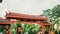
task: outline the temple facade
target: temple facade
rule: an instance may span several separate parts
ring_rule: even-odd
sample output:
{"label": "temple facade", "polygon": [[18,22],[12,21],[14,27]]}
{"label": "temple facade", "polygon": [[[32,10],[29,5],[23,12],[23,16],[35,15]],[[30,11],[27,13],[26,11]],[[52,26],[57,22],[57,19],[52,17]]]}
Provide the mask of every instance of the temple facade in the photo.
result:
{"label": "temple facade", "polygon": [[[2,24],[6,24],[4,25],[9,24],[13,24],[14,22],[10,20],[16,20],[16,21],[20,20],[22,22],[20,23],[27,24],[38,24],[42,26],[42,34],[44,34],[45,30],[44,27],[46,26],[48,30],[48,34],[50,34],[50,27],[52,24],[47,22],[48,18],[44,16],[34,15],[21,14],[13,12],[9,12],[8,14],[6,11],[6,17],[5,15],[6,20],[9,20],[3,23],[2,23],[1,19],[0,22],[1,20],[0,25]],[[20,30],[21,30],[19,26],[18,28],[18,32],[21,32]],[[18,34],[19,34],[20,33],[18,33]]]}

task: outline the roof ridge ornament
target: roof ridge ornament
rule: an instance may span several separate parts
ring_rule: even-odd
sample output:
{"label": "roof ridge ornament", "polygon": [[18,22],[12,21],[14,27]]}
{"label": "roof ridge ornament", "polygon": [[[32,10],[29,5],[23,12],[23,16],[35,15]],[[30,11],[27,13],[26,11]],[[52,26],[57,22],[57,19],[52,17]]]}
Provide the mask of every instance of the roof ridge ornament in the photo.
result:
{"label": "roof ridge ornament", "polygon": [[12,13],[10,11],[6,11],[6,14]]}

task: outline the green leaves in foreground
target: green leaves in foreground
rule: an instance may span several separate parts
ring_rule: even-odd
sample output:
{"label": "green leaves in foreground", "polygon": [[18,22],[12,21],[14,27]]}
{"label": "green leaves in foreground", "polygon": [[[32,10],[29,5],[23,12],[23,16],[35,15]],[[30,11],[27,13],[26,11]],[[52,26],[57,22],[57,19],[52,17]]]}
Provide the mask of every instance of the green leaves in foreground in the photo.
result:
{"label": "green leaves in foreground", "polygon": [[27,31],[38,32],[41,28],[41,26],[40,25],[30,24],[25,24],[25,29],[24,27],[25,31]]}

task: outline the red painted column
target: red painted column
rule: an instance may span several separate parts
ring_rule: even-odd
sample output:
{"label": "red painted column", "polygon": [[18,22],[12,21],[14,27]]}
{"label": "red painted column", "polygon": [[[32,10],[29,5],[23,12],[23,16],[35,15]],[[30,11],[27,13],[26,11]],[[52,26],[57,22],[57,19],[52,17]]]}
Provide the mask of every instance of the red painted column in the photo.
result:
{"label": "red painted column", "polygon": [[42,34],[44,34],[45,30],[44,32],[44,26],[42,24]]}
{"label": "red painted column", "polygon": [[18,27],[18,34],[21,34],[21,29],[22,28]]}
{"label": "red painted column", "polygon": [[6,31],[6,34],[10,34],[10,32],[8,31]]}
{"label": "red painted column", "polygon": [[50,34],[50,26],[48,26],[48,34]]}

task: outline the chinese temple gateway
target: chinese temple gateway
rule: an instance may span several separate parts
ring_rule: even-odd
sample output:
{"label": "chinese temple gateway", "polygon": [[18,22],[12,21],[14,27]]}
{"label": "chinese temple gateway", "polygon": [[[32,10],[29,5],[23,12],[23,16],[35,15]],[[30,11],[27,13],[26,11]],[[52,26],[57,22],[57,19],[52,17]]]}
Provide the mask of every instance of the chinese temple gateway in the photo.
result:
{"label": "chinese temple gateway", "polygon": [[[11,20],[11,19],[20,20],[22,22],[20,23],[29,24],[38,24],[42,26],[42,34],[44,34],[44,29],[45,31],[44,27],[45,25],[48,29],[48,34],[50,34],[50,27],[52,24],[45,22],[48,18],[47,18],[43,16],[33,15],[21,14],[13,12],[8,12],[10,13],[6,13],[6,17],[5,15],[6,19]],[[1,24],[13,24],[13,22],[9,22],[11,23],[8,22],[6,23],[0,23]]]}

